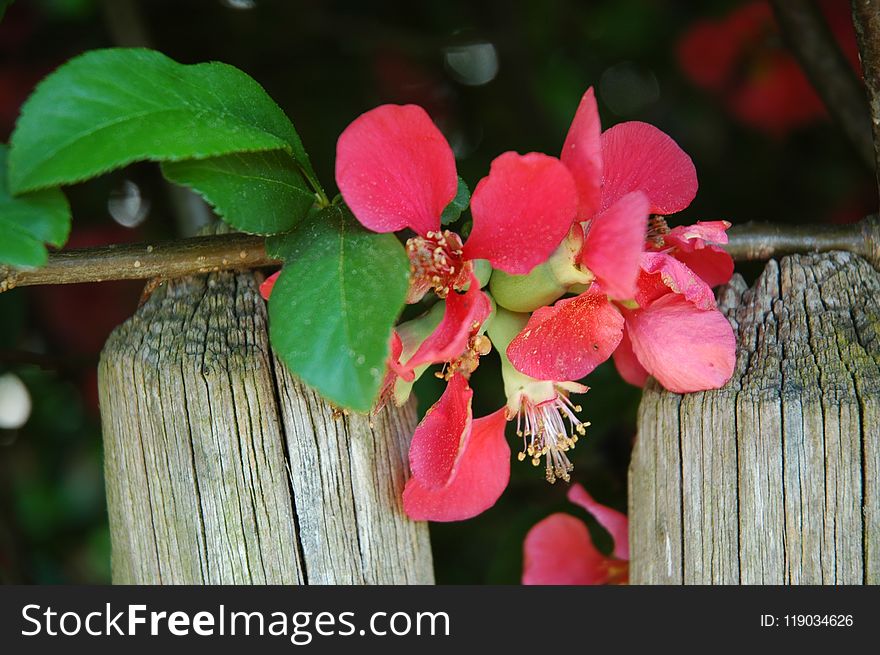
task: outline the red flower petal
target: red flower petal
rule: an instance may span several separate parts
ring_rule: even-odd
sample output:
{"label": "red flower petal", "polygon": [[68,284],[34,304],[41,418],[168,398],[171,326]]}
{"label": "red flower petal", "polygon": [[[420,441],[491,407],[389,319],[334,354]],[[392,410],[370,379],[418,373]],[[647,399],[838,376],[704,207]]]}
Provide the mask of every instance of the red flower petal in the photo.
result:
{"label": "red flower petal", "polygon": [[453,475],[456,462],[472,428],[472,409],[471,404],[473,392],[465,378],[456,374],[448,383],[446,389],[441,397],[428,411],[414,432],[409,451],[409,460],[413,476],[426,488],[437,488],[446,485]]}
{"label": "red flower petal", "polygon": [[464,247],[464,258],[469,259],[487,259],[496,268],[512,274],[525,274],[548,258],[568,233],[576,215],[578,199],[574,181],[568,170],[559,160],[540,153],[519,154],[506,151],[492,162],[489,175],[480,181],[474,191],[471,202],[474,223],[472,231]]}
{"label": "red flower petal", "polygon": [[259,291],[264,300],[268,301],[275,283],[280,275],[281,271],[277,271],[277,272],[271,275],[262,282],[259,287]]}
{"label": "red flower petal", "polygon": [[608,208],[627,193],[638,190],[645,192],[649,199],[651,213],[666,215],[680,211],[688,206],[695,196],[698,186],[696,172],[691,158],[677,145],[673,139],[655,127],[646,123],[633,121],[619,124],[602,133],[602,155],[604,163],[604,179],[602,209]]}
{"label": "red flower petal", "polygon": [[710,287],[715,287],[729,282],[734,271],[734,263],[732,257],[725,251],[715,245],[709,245],[702,249],[689,252],[676,252],[673,256],[684,264],[706,283]]}
{"label": "red flower petal", "polygon": [[632,343],[633,351],[641,364],[664,388],[677,393],[684,393],[719,388],[729,380],[735,365],[735,340],[731,325],[717,309],[706,310],[700,309],[680,294],[668,293],[641,310],[626,313],[627,331]]}
{"label": "red flower petal", "polygon": [[731,256],[715,244],[725,244],[729,241],[726,231],[730,226],[730,222],[725,221],[698,222],[694,225],[676,227],[664,236],[664,244],[673,248],[671,254],[677,259],[685,264],[711,287],[727,283],[733,274],[734,264]]}
{"label": "red flower petal", "polygon": [[583,521],[564,513],[555,513],[544,519],[531,528],[524,541],[524,564],[522,580],[523,585],[597,585],[609,582],[608,559],[597,550]]}
{"label": "red flower petal", "polygon": [[591,86],[583,96],[568,132],[560,158],[571,173],[576,185],[579,199],[578,208],[578,220],[586,220],[593,217],[600,210],[602,179],[601,125],[593,89]]}
{"label": "red flower petal", "polygon": [[392,333],[390,344],[390,353],[388,361],[389,373],[391,377],[391,383],[393,383],[395,377],[399,377],[407,381],[411,381],[415,378],[412,369],[404,366],[400,362],[400,358],[403,352],[403,341],[398,333],[395,329]]}
{"label": "red flower petal", "polygon": [[376,232],[393,232],[408,226],[421,235],[440,229],[440,214],[456,194],[458,181],[453,153],[448,143],[423,109],[414,105],[383,105],[361,115],[344,130],[337,143],[336,180],[341,193],[352,212],[365,227]]}
{"label": "red flower petal", "polygon": [[569,501],[582,507],[595,517],[599,524],[607,530],[612,537],[614,544],[613,556],[621,560],[629,560],[628,523],[628,519],[626,515],[614,509],[601,504],[594,500],[582,485],[575,483],[570,488],[567,495]]}
{"label": "red flower petal", "polygon": [[448,521],[463,520],[477,515],[494,505],[508,484],[510,472],[510,449],[504,435],[506,421],[504,407],[490,415],[474,420],[470,434],[465,435],[461,445],[461,450],[451,478],[443,488],[429,488],[415,475],[408,481],[403,494],[404,509],[409,517],[415,520]]}
{"label": "red flower petal", "polygon": [[638,278],[636,300],[641,307],[645,307],[658,298],[667,294],[670,290],[677,294],[681,294],[689,301],[701,309],[710,309],[716,306],[714,295],[710,286],[679,260],[665,253],[643,253],[641,265],[642,271]]}
{"label": "red flower petal", "polygon": [[671,229],[664,237],[665,244],[688,252],[702,248],[709,244],[727,244],[729,239],[726,231],[732,226],[728,221],[699,221],[695,224],[686,226],[678,226]]}
{"label": "red flower petal", "polygon": [[579,296],[558,301],[551,307],[541,308],[533,314],[523,331],[512,340],[506,352],[508,358],[517,370],[538,380],[559,381],[578,380],[594,370],[598,365],[607,360],[621,341],[624,323],[623,318],[610,302],[602,289],[594,283],[588,290]]}
{"label": "red flower petal", "polygon": [[632,349],[632,345],[627,330],[624,330],[623,337],[620,343],[613,353],[613,359],[617,370],[621,377],[627,382],[635,386],[643,387],[649,376],[648,372],[644,368],[639,362]]}
{"label": "red flower petal", "polygon": [[443,318],[438,326],[405,364],[406,369],[411,370],[422,364],[448,362],[461,355],[466,349],[474,324],[482,324],[491,312],[491,303],[487,295],[480,290],[478,281],[472,276],[470,286],[463,295],[451,290],[445,301],[445,310]]}
{"label": "red flower petal", "polygon": [[620,299],[631,299],[635,294],[641,256],[646,238],[649,204],[647,196],[639,190],[626,195],[591,221],[579,259],[591,270],[610,297]]}

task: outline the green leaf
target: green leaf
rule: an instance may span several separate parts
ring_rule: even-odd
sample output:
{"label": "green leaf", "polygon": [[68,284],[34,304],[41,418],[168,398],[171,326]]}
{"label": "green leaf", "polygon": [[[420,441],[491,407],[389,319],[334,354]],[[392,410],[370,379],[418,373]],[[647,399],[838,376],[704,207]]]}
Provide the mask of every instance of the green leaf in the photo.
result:
{"label": "green leaf", "polygon": [[162,170],[166,178],[175,183],[190,187],[203,196],[228,223],[244,232],[260,234],[273,234],[290,230],[304,218],[316,199],[294,161],[281,150],[251,153],[239,153],[206,159],[162,163]]}
{"label": "green leaf", "polygon": [[0,20],[2,20],[8,7],[12,4],[13,0],[0,0]]}
{"label": "green leaf", "polygon": [[148,48],[94,50],[69,61],[41,82],[24,105],[11,141],[9,184],[14,193],[78,182],[139,160],[173,161],[208,158],[238,152],[287,150],[314,184],[314,173],[294,126],[259,84],[242,71],[218,62],[184,65]]}
{"label": "green leaf", "polygon": [[456,195],[443,211],[441,215],[441,221],[442,225],[447,225],[456,221],[467,208],[470,201],[470,192],[468,187],[463,179],[459,176],[457,191]]}
{"label": "green leaf", "polygon": [[7,264],[25,267],[37,267],[46,263],[47,253],[44,242],[60,247],[66,242],[70,229],[70,210],[66,198],[59,189],[49,189],[15,197],[10,194],[7,185],[7,170],[8,148],[0,143],[0,264]]}
{"label": "green leaf", "polygon": [[403,307],[408,285],[408,259],[400,242],[392,234],[377,234],[365,230],[345,207],[333,206],[311,216],[293,233],[267,240],[267,250],[285,260],[285,266],[273,289],[269,305],[270,335],[273,348],[294,374],[339,406],[362,412],[369,411],[376,401],[384,375],[392,328]]}

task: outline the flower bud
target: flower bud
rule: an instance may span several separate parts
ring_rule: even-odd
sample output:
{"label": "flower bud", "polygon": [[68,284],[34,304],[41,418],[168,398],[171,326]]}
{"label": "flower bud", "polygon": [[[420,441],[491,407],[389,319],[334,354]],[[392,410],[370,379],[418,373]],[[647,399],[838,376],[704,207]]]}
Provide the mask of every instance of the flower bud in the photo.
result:
{"label": "flower bud", "polygon": [[491,293],[499,305],[514,312],[530,312],[542,306],[550,304],[565,294],[573,284],[587,285],[593,280],[592,274],[581,269],[576,261],[584,241],[583,230],[580,225],[576,223],[567,236],[546,262],[537,266],[526,275],[512,275],[499,270],[494,270],[489,284]]}

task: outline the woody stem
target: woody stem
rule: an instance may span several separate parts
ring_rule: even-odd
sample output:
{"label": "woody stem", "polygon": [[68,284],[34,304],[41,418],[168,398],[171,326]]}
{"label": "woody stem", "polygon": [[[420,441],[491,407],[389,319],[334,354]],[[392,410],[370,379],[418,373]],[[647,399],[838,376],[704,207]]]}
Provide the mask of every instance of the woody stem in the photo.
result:
{"label": "woody stem", "polygon": [[[248,269],[281,265],[266,253],[264,237],[240,234],[222,234],[155,243],[113,245],[104,247],[70,250],[50,254],[47,264],[40,268],[27,270],[0,266],[0,292],[23,286],[63,284],[131,279],[172,278],[228,270]],[[729,230],[730,240],[725,249],[738,261],[763,260],[798,252],[818,252],[834,250],[848,250],[865,258],[880,269],[880,218],[873,214],[856,224],[840,225],[782,225],[752,222],[734,226]]]}

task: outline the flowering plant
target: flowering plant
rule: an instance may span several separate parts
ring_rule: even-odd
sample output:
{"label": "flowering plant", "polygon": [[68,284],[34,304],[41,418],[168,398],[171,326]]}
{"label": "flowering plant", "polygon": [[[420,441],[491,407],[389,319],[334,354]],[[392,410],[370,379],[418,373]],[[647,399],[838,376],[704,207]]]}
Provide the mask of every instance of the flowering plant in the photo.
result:
{"label": "flowering plant", "polygon": [[[573,467],[567,455],[589,424],[577,417],[582,408],[568,397],[589,390],[578,381],[612,356],[625,380],[642,385],[650,374],[671,391],[688,392],[721,387],[733,373],[735,344],[731,326],[716,308],[711,286],[727,282],[733,271],[732,259],[718,246],[726,242],[727,221],[714,221],[669,229],[664,217],[686,208],[696,193],[697,179],[691,159],[665,134],[645,123],[622,123],[602,133],[593,89],[584,94],[559,158],[539,153],[505,152],[497,157],[470,197],[471,221],[460,221],[468,237],[444,227],[444,217],[458,216],[466,202],[466,186],[457,176],[452,150],[426,113],[417,106],[384,105],[361,115],[344,130],[337,144],[336,179],[345,204],[363,228],[380,233],[403,231],[411,266],[406,303],[423,302],[430,293],[438,303],[392,333],[387,371],[377,402],[405,403],[412,381],[430,365],[439,364],[448,388],[416,429],[410,451],[411,477],[404,493],[404,507],[412,518],[445,521],[469,518],[493,505],[506,486],[510,475],[509,449],[504,435],[506,420],[515,420],[524,445],[518,459],[544,465],[547,481],[568,480]],[[469,378],[493,344],[501,359],[507,405],[486,417],[474,419]],[[277,278],[273,275],[262,288],[268,298]]]}
{"label": "flowering plant", "polygon": [[[223,219],[240,231],[266,236],[266,250],[285,265],[261,286],[269,305],[271,344],[291,371],[342,410],[364,412],[407,401],[414,381],[433,365],[447,388],[416,429],[409,452],[411,475],[403,495],[404,509],[415,519],[446,521],[470,518],[494,504],[508,483],[511,457],[504,430],[513,421],[523,446],[517,458],[543,467],[547,481],[570,480],[573,467],[567,454],[589,427],[572,396],[588,392],[581,379],[611,357],[625,380],[641,385],[650,375],[670,391],[681,393],[721,387],[733,372],[735,343],[730,325],[717,309],[711,287],[729,280],[733,262],[720,246],[726,242],[727,221],[712,221],[669,229],[665,218],[687,207],[698,191],[694,164],[670,137],[649,124],[628,121],[602,132],[593,89],[584,93],[558,157],[540,153],[501,152],[472,190],[458,175],[452,148],[426,112],[418,106],[382,105],[356,118],[338,138],[334,177],[341,193],[332,200],[320,184],[294,126],[257,83],[237,69],[217,63],[184,66],[156,52],[142,49],[109,49],[78,56],[45,79],[24,106],[9,147],[0,149],[0,263],[39,267],[46,259],[45,243],[62,246],[69,230],[70,210],[60,188],[139,160],[159,161],[165,178],[199,192]],[[499,355],[507,403],[485,417],[473,417],[470,377],[492,349]],[[397,324],[406,304],[418,306],[415,317]]]}

